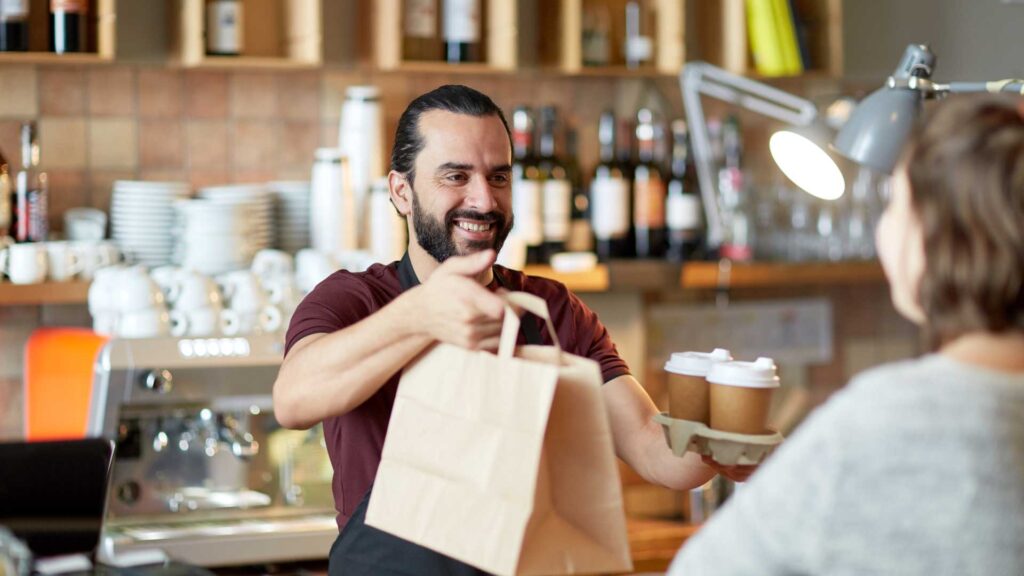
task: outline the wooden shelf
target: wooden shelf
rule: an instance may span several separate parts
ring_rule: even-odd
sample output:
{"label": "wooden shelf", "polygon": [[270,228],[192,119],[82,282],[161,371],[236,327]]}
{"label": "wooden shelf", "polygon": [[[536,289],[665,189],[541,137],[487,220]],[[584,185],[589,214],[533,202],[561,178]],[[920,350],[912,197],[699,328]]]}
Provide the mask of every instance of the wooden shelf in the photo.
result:
{"label": "wooden shelf", "polygon": [[93,53],[74,53],[58,54],[50,52],[0,52],[0,64],[58,65],[77,65],[109,64],[113,61],[111,57]]}
{"label": "wooden shelf", "polygon": [[314,69],[318,67],[319,63],[293,60],[282,57],[251,57],[241,56],[237,57],[227,56],[205,56],[200,60],[193,63],[187,63],[180,61],[173,62],[182,67],[201,69],[260,69],[289,70]]}
{"label": "wooden shelf", "polygon": [[810,286],[879,284],[885,281],[885,276],[879,264],[873,261],[864,262],[816,263],[732,263],[729,272],[721,271],[719,262],[689,262],[683,266],[680,278],[680,285],[685,289],[712,289],[724,286],[732,288]]}
{"label": "wooden shelf", "polygon": [[0,306],[28,306],[58,304],[83,304],[87,302],[88,292],[90,283],[86,281],[73,281],[69,282],[49,282],[37,284],[18,285],[7,282],[0,283]]}
{"label": "wooden shelf", "polygon": [[527,266],[522,270],[527,274],[549,278],[561,282],[575,292],[603,292],[608,290],[610,285],[608,265],[599,265],[590,270],[579,272],[559,272],[554,270],[549,266],[537,265],[535,266]]}

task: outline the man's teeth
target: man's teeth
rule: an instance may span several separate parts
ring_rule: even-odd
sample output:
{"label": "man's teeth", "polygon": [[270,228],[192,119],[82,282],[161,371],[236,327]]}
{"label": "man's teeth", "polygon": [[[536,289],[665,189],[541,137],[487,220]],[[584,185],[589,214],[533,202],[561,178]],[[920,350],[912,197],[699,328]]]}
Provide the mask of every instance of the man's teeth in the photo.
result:
{"label": "man's teeth", "polygon": [[491,224],[478,224],[467,222],[458,222],[458,226],[468,231],[477,232],[482,232],[487,231],[491,228]]}

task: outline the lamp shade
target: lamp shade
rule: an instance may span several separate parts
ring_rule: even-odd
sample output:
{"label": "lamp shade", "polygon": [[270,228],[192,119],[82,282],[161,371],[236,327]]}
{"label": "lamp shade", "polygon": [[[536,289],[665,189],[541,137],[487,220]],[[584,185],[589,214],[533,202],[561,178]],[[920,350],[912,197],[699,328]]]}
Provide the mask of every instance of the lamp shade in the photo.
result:
{"label": "lamp shade", "polygon": [[836,137],[833,147],[838,153],[858,164],[886,174],[891,174],[906,140],[921,110],[921,96],[919,92],[911,89],[884,87],[874,92],[861,102]]}
{"label": "lamp shade", "polygon": [[769,149],[773,159],[780,169],[793,183],[806,192],[816,197],[827,200],[835,200],[842,196],[845,190],[845,179],[839,167],[820,142],[827,142],[827,138],[816,137],[816,133],[810,129],[795,128],[781,130],[773,134],[769,141]]}

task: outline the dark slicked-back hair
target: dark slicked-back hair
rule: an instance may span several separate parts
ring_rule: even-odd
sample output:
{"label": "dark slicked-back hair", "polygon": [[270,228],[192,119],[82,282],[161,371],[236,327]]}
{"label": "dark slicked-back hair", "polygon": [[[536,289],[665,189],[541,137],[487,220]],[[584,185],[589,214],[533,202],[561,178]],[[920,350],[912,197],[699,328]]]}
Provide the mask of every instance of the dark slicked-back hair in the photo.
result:
{"label": "dark slicked-back hair", "polygon": [[412,183],[415,178],[415,160],[424,146],[424,140],[419,130],[419,118],[423,113],[433,110],[439,110],[479,117],[495,115],[501,120],[511,145],[511,135],[507,121],[501,109],[486,95],[476,90],[463,85],[444,85],[418,97],[409,104],[399,120],[391,156],[391,169],[405,175]]}

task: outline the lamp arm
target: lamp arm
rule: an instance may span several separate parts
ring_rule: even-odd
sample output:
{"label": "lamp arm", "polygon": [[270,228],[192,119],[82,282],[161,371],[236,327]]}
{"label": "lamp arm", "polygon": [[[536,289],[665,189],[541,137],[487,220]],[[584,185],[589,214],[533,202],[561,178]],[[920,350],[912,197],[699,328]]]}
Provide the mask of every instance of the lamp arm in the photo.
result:
{"label": "lamp arm", "polygon": [[954,82],[944,85],[936,85],[936,88],[940,90],[944,89],[950,93],[970,93],[981,92],[998,93],[1002,92],[1015,93],[1024,95],[1024,80],[1020,79],[1005,79],[996,81],[982,82]]}
{"label": "lamp arm", "polygon": [[707,225],[707,245],[712,248],[720,246],[724,237],[722,220],[718,203],[719,192],[713,170],[713,158],[701,96],[707,96],[730,103],[788,124],[803,126],[811,124],[817,115],[817,108],[812,102],[761,82],[750,79],[704,62],[690,62],[685,65],[680,78],[684,106],[689,127],[693,153]]}

